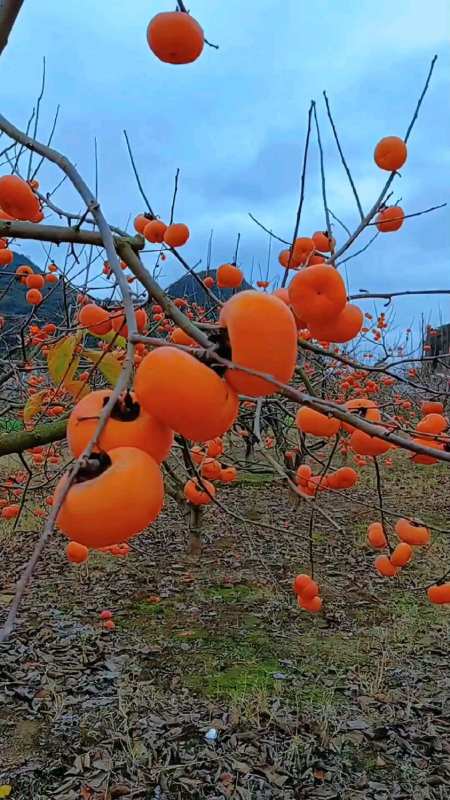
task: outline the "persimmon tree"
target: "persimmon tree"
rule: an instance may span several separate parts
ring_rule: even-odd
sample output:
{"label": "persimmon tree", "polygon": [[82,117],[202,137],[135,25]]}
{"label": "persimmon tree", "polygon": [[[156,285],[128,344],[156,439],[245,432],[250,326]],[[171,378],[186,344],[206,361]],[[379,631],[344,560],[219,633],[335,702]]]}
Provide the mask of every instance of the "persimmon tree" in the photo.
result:
{"label": "persimmon tree", "polygon": [[[239,236],[233,261],[199,273],[183,256],[183,245],[196,238],[195,220],[176,220],[177,175],[169,215],[163,219],[147,198],[127,134],[125,143],[145,208],[134,210],[134,231],[119,229],[105,218],[99,198],[66,155],[39,139],[37,102],[32,136],[0,115],[1,144],[0,199],[0,267],[6,279],[4,294],[18,287],[23,293],[30,312],[19,320],[6,312],[0,321],[2,412],[13,426],[0,434],[0,457],[16,454],[22,467],[9,473],[0,501],[4,523],[15,527],[25,511],[45,520],[34,551],[24,570],[0,634],[0,642],[11,634],[20,602],[40,555],[55,529],[70,563],[83,564],[92,548],[122,558],[159,514],[167,494],[189,510],[191,534],[199,542],[203,508],[209,505],[242,521],[221,499],[221,485],[236,481],[244,450],[248,469],[254,456],[282,477],[309,526],[303,546],[306,572],[294,578],[294,591],[301,609],[316,613],[322,609],[312,529],[317,514],[338,527],[320,500],[328,493],[344,494],[358,483],[361,468],[372,469],[378,502],[370,504],[374,518],[368,528],[368,546],[379,551],[373,567],[385,578],[396,577],[431,539],[431,531],[405,509],[387,509],[383,496],[383,471],[391,466],[393,449],[414,468],[417,463],[430,466],[449,461],[447,354],[435,357],[426,341],[434,331],[421,332],[416,345],[412,331],[394,332],[392,309],[395,298],[415,291],[348,294],[341,268],[383,235],[392,235],[414,217],[443,207],[407,211],[392,201],[391,187],[408,164],[408,144],[433,74],[435,56],[404,136],[384,136],[375,146],[373,160],[386,179],[370,210],[364,210],[336,129],[327,95],[323,105],[355,203],[358,221],[351,227],[336,218],[330,209],[317,103],[309,107],[298,202],[290,239],[251,217],[270,237],[271,254],[278,247],[278,278],[261,274],[254,289],[242,289],[245,274],[238,260]],[[169,64],[186,64],[200,57],[206,40],[202,28],[180,1],[175,12],[155,15],[146,34],[153,56]],[[307,161],[314,146],[319,152],[323,216],[314,232],[302,231],[302,212],[307,185]],[[170,298],[157,278],[159,265],[169,256],[176,260],[200,287],[203,305],[187,297]],[[46,262],[37,269],[14,261],[14,245],[21,240],[45,243]],[[427,595],[432,603],[450,603],[448,571],[430,578]],[[56,204],[61,180],[69,181],[84,209],[77,214]],[[21,2],[5,2],[0,15],[0,44],[5,46]],[[43,312],[56,291],[63,299],[61,313],[43,323]],[[40,186],[39,173],[44,162],[59,173],[54,186]],[[364,312],[359,303],[368,299],[382,300],[387,310]],[[369,227],[375,233],[364,246],[358,242]],[[450,289],[428,289],[421,294],[450,294]],[[224,301],[217,289],[231,289],[231,297]],[[98,284],[110,286],[106,300]],[[113,631],[113,620],[105,617],[105,626]]]}

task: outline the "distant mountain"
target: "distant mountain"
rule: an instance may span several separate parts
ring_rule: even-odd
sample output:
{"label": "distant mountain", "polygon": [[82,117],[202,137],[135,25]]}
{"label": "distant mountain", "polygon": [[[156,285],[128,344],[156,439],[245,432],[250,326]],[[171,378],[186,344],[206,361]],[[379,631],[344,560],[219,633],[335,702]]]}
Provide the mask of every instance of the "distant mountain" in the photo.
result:
{"label": "distant mountain", "polygon": [[[32,267],[34,273],[42,275],[42,270],[24,255],[14,253],[14,259],[11,265],[0,267],[0,314],[7,318],[8,324],[5,329],[5,334],[7,338],[9,333],[16,336],[22,324],[29,316],[33,308],[26,301],[26,287],[15,278],[15,271],[19,265],[28,265]],[[67,313],[71,312],[76,302],[76,291],[62,279],[56,284],[46,284],[42,291],[44,299],[41,305],[37,307],[33,316],[33,321],[40,325],[50,321],[56,323],[64,321]],[[205,290],[195,279],[191,274],[187,273],[164,289],[172,298],[181,297],[207,307],[212,304],[210,299]],[[211,291],[224,302],[234,294],[232,289],[221,289],[214,285]],[[202,280],[208,275],[216,279],[216,270],[196,272],[198,279]],[[241,289],[253,289],[251,285],[244,280]]]}
{"label": "distant mountain", "polygon": [[[211,301],[205,290],[191,274],[187,273],[164,289],[171,298],[181,297],[206,307],[211,305]],[[229,299],[233,294],[233,289],[219,289],[216,284],[212,288],[213,293],[222,301]],[[196,274],[201,281],[208,276],[212,276],[216,281],[216,270],[196,272]],[[254,288],[244,280],[239,290]]]}
{"label": "distant mountain", "polygon": [[[30,315],[32,308],[26,301],[26,287],[15,278],[14,274],[18,266],[25,265],[32,267],[34,273],[43,274],[41,270],[28,258],[15,252],[13,263],[5,267],[0,267],[0,314],[8,318],[8,325],[5,332],[12,328],[17,329],[22,321]],[[37,307],[33,319],[40,325],[50,321],[57,323],[65,318],[66,312],[75,304],[76,292],[61,280],[56,284],[46,284],[42,291],[44,299],[41,305]]]}

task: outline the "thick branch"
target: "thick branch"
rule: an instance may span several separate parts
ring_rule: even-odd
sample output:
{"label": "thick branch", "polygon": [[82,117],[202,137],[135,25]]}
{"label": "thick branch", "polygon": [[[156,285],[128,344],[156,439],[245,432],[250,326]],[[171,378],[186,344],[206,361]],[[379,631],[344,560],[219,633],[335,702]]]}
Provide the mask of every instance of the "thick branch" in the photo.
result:
{"label": "thick branch", "polygon": [[8,43],[9,36],[19,12],[23,4],[23,0],[0,0],[0,56]]}
{"label": "thick branch", "polygon": [[[37,224],[28,222],[14,221],[6,221],[0,220],[0,237],[35,240],[56,243],[54,244],[68,243],[84,245],[95,245],[103,247],[104,245],[102,236],[100,232],[69,227],[54,226]],[[123,239],[135,250],[142,250],[145,245],[143,238],[139,236],[127,237]],[[113,237],[114,244],[122,240],[120,237]]]}
{"label": "thick branch", "polygon": [[30,431],[24,430],[12,431],[6,434],[0,434],[0,457],[14,453],[20,453],[34,447],[47,444],[64,439],[66,434],[67,419],[61,419],[54,422],[41,425]]}

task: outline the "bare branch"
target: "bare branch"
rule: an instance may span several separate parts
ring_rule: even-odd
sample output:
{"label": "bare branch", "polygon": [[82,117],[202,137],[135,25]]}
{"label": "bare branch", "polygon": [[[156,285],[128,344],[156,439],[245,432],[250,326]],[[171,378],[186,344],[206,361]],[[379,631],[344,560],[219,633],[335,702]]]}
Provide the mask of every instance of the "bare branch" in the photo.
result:
{"label": "bare branch", "polygon": [[343,152],[332,115],[328,98],[326,93],[324,90],[323,95],[326,105],[327,113],[342,163],[348,178],[357,206],[361,219],[364,219],[364,214],[357,190],[348,165]]}

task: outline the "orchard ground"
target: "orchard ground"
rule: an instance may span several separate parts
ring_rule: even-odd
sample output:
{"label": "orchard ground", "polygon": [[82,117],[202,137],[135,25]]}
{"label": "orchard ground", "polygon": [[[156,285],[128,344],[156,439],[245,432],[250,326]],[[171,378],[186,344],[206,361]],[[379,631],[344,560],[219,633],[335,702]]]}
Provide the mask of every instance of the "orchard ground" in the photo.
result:
{"label": "orchard ground", "polygon": [[[63,538],[55,533],[21,607],[16,637],[0,647],[0,783],[12,787],[12,800],[110,800],[121,797],[167,800],[174,798],[306,798],[351,800],[405,798],[442,800],[450,796],[449,648],[450,608],[430,605],[424,591],[411,591],[411,586],[425,586],[449,559],[450,539],[434,532],[432,547],[415,553],[415,568],[392,580],[378,578],[373,568],[374,553],[366,545],[367,526],[375,514],[363,504],[377,502],[369,465],[356,488],[341,499],[324,492],[321,505],[343,529],[338,533],[318,514],[314,527],[316,575],[323,588],[324,612],[315,616],[299,610],[291,589],[293,575],[307,569],[308,512],[291,497],[286,485],[268,472],[257,475],[241,470],[238,483],[224,488],[220,500],[230,509],[254,523],[243,523],[209,506],[202,526],[203,554],[188,555],[187,515],[171,498],[150,532],[135,539],[128,559],[95,553],[81,568],[67,564]],[[440,528],[450,528],[449,479],[445,465],[411,468],[405,454],[394,456],[394,468],[383,470],[385,508],[402,509]],[[0,533],[4,556],[0,605],[8,606],[24,564],[37,539],[39,525],[28,518],[19,527],[37,529],[26,535],[12,532],[12,523],[4,523]],[[98,615],[104,608],[112,610],[116,631],[104,632]],[[218,734],[213,742],[204,737],[212,727]],[[278,527],[277,531],[259,527],[262,521]]]}

